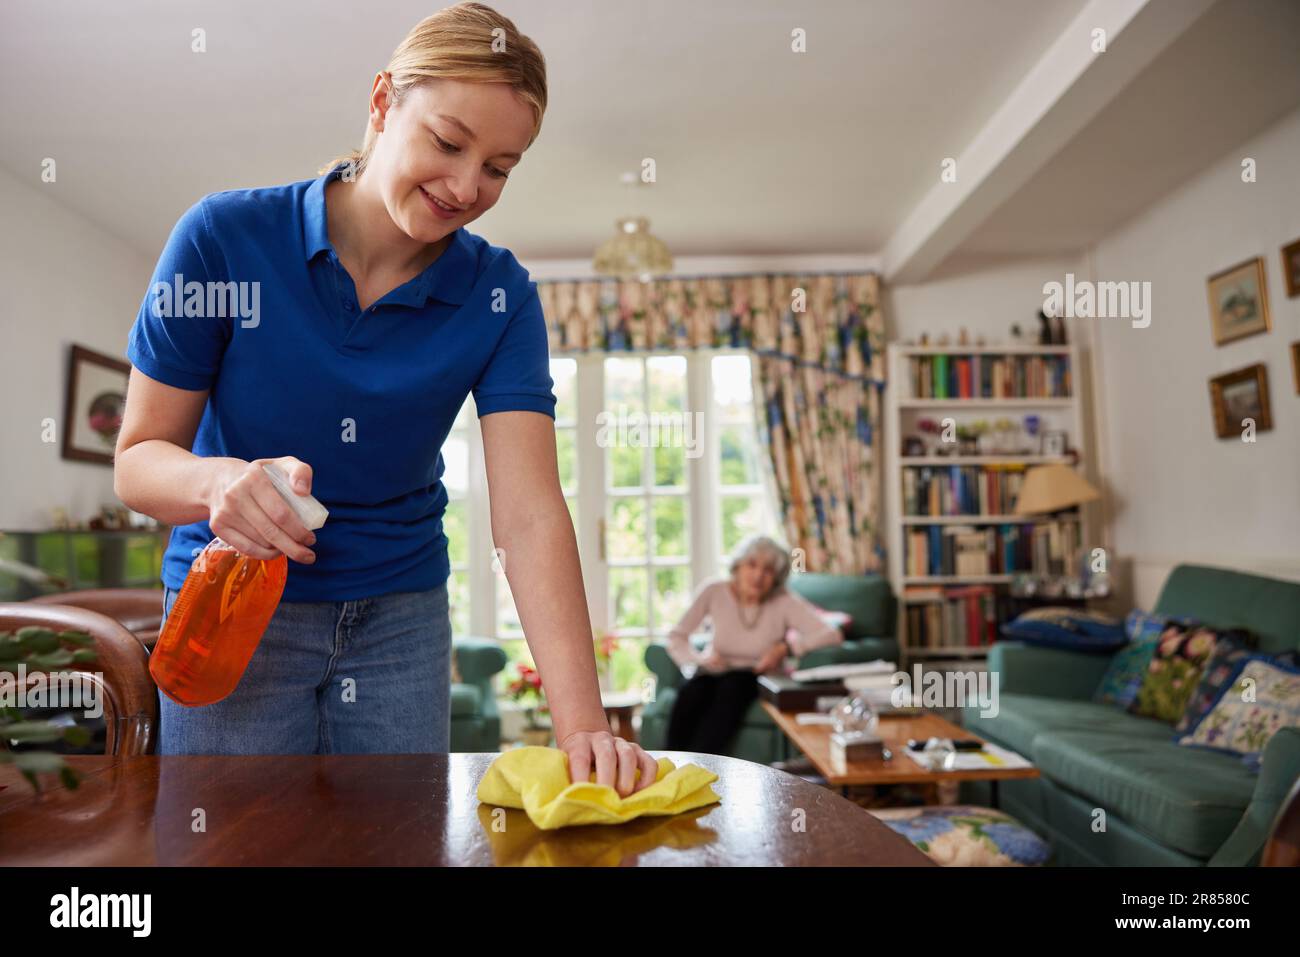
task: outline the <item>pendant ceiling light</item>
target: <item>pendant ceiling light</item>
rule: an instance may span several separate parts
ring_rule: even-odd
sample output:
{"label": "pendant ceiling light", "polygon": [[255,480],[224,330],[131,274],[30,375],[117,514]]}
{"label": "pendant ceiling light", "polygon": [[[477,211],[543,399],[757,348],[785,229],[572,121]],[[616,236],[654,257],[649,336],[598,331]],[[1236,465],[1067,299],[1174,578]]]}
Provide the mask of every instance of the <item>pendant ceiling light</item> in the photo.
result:
{"label": "pendant ceiling light", "polygon": [[[593,269],[597,275],[621,279],[637,279],[645,283],[657,276],[669,275],[673,268],[673,259],[665,243],[651,233],[649,219],[643,216],[623,216],[615,220],[616,233],[596,250],[593,262]],[[641,179],[633,174],[624,174],[623,181],[627,186],[641,185]]]}

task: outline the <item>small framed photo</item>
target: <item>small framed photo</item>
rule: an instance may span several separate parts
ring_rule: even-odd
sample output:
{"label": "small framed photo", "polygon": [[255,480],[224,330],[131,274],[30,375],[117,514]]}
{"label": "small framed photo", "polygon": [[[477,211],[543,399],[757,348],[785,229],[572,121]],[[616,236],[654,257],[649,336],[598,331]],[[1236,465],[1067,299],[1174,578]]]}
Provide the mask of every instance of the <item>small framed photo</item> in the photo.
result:
{"label": "small framed photo", "polygon": [[1254,420],[1256,432],[1269,431],[1272,427],[1268,391],[1267,368],[1264,364],[1257,364],[1212,378],[1209,383],[1216,434],[1220,439],[1238,436],[1243,428],[1243,420],[1248,418]]}
{"label": "small framed photo", "polygon": [[1043,437],[1043,455],[1053,457],[1065,457],[1068,449],[1068,437],[1066,432],[1062,430],[1046,431]]}
{"label": "small framed photo", "polygon": [[129,363],[73,344],[69,360],[62,448],[63,458],[112,465],[117,436],[123,419],[130,368]]}
{"label": "small framed photo", "polygon": [[1281,249],[1283,272],[1288,298],[1300,297],[1300,238]]}
{"label": "small framed photo", "polygon": [[1263,257],[1256,257],[1212,276],[1207,281],[1208,293],[1214,340],[1219,345],[1248,336],[1269,331],[1271,326],[1267,300]]}
{"label": "small framed photo", "polygon": [[1294,383],[1297,394],[1300,394],[1300,341],[1295,341],[1290,346],[1291,362],[1292,366]]}

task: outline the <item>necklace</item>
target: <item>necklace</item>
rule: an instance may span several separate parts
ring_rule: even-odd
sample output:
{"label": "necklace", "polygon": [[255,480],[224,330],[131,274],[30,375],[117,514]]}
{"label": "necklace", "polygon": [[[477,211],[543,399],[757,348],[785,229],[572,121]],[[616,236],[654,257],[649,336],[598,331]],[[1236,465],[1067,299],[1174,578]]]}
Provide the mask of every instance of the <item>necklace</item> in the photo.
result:
{"label": "necklace", "polygon": [[734,586],[730,586],[733,596],[736,600],[738,615],[742,624],[746,630],[753,631],[761,615],[762,608],[760,603],[756,605],[752,620],[746,620],[745,612],[744,610],[745,606],[740,600],[739,596],[736,592]]}

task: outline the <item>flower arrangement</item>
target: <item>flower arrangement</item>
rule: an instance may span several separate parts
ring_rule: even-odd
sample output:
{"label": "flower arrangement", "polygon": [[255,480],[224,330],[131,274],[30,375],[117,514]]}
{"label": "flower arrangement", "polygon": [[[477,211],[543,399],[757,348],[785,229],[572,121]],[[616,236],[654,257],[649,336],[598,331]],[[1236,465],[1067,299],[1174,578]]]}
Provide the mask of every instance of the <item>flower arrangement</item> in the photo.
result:
{"label": "flower arrangement", "polygon": [[516,664],[518,675],[508,686],[508,692],[511,701],[525,706],[526,727],[531,730],[550,729],[540,722],[537,716],[550,713],[542,686],[539,671],[526,664],[521,662]]}
{"label": "flower arrangement", "polygon": [[603,632],[597,631],[594,638],[594,653],[601,690],[611,690],[613,656],[620,646],[619,639],[616,633],[608,631]]}

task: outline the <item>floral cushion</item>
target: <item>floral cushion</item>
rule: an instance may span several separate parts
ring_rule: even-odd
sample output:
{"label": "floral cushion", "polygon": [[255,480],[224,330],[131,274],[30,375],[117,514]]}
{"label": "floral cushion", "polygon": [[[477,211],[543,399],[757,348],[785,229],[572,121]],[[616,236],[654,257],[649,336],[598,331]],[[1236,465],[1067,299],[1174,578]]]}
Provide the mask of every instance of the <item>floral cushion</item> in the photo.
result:
{"label": "floral cushion", "polygon": [[1137,642],[1149,638],[1157,640],[1170,624],[1189,626],[1196,623],[1190,618],[1168,616],[1136,609],[1129,613],[1125,621],[1125,630],[1130,642]]}
{"label": "floral cushion", "polygon": [[[1236,677],[1240,664],[1245,658],[1259,654],[1254,650],[1258,640],[1246,631],[1228,631],[1219,634],[1213,654],[1204,667],[1198,684],[1175,728],[1176,736],[1189,732],[1210,710],[1222,694],[1225,686]],[[1289,664],[1295,664],[1294,654],[1289,652],[1278,658]]]}
{"label": "floral cushion", "polygon": [[1198,625],[1186,626],[1171,622],[1161,634],[1136,699],[1129,710],[1136,714],[1154,718],[1173,724],[1179,720],[1198,685],[1202,671],[1213,653],[1218,636],[1214,630]]}
{"label": "floral cushion", "polygon": [[1051,855],[1050,846],[1039,836],[1005,813],[994,809],[964,805],[908,808],[870,809],[871,813],[907,839],[933,860],[944,866],[1037,866],[1045,864]]}
{"label": "floral cushion", "polygon": [[1103,614],[1069,608],[1047,607],[1026,611],[1013,621],[1001,626],[1001,634],[1008,639],[1041,646],[1093,652],[1110,652],[1124,645],[1127,639],[1123,625],[1117,620]]}
{"label": "floral cushion", "polygon": [[1178,744],[1202,747],[1250,756],[1261,754],[1269,739],[1282,727],[1300,727],[1300,669],[1268,656],[1254,655],[1239,661],[1230,682],[1226,683],[1218,699],[1190,733],[1178,739]]}
{"label": "floral cushion", "polygon": [[1147,672],[1158,642],[1157,636],[1147,636],[1129,644],[1114,655],[1093,697],[1094,702],[1113,705],[1126,710],[1134,703]]}

